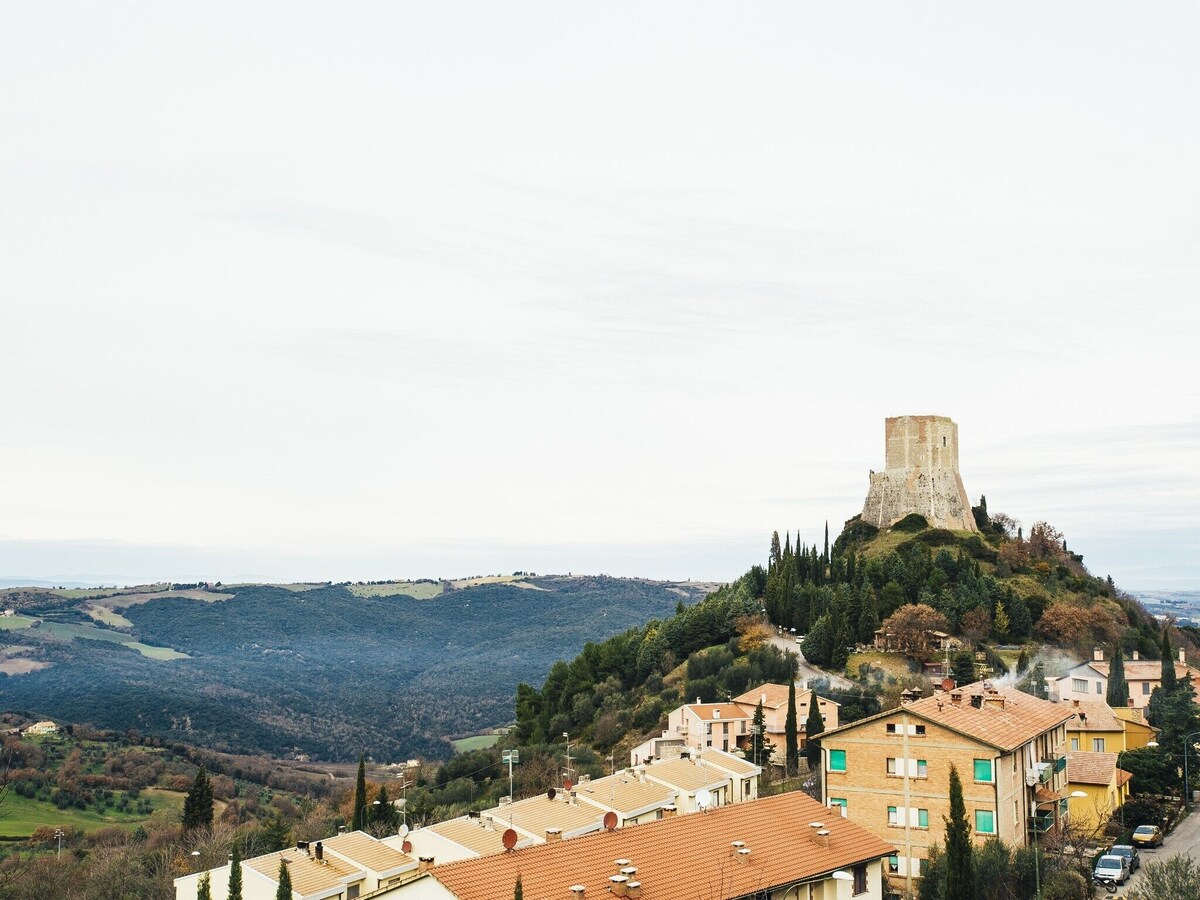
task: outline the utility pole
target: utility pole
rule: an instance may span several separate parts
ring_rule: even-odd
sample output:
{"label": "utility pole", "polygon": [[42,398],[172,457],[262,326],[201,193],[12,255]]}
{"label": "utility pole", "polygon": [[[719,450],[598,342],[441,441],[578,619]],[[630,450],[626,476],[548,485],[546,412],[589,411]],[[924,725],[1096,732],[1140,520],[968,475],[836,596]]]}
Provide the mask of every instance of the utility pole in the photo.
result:
{"label": "utility pole", "polygon": [[512,803],[515,799],[513,793],[513,765],[519,762],[519,750],[508,750],[503,752],[502,757],[502,762],[508,765],[510,785],[509,802]]}
{"label": "utility pole", "polygon": [[568,732],[563,732],[562,735],[566,740],[566,769],[564,773],[564,777],[573,783],[570,750],[570,740]]}
{"label": "utility pole", "polygon": [[57,828],[55,832],[55,836],[57,840],[57,859],[61,859],[62,844],[65,833],[62,828]]}

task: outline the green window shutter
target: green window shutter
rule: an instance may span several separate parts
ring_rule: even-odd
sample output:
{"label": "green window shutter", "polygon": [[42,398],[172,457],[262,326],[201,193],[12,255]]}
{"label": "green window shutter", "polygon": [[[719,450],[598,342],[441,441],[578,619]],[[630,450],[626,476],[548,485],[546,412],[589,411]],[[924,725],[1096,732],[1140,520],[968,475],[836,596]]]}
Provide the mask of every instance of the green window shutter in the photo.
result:
{"label": "green window shutter", "polygon": [[985,759],[976,759],[974,762],[974,780],[978,782],[990,782],[993,780],[992,767],[992,761]]}
{"label": "green window shutter", "polygon": [[831,750],[829,758],[829,767],[831,772],[846,772],[846,756],[844,750]]}
{"label": "green window shutter", "polygon": [[994,832],[994,813],[990,810],[975,810],[975,830],[980,833],[990,834]]}
{"label": "green window shutter", "polygon": [[928,809],[918,809],[918,826],[925,828],[929,827]]}

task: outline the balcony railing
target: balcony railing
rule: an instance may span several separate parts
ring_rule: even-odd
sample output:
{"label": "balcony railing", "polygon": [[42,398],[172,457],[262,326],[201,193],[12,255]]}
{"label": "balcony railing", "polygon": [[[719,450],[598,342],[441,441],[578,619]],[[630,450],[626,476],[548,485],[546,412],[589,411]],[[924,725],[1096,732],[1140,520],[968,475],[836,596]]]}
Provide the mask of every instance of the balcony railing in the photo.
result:
{"label": "balcony railing", "polygon": [[1029,818],[1028,823],[1028,832],[1033,833],[1044,834],[1052,829],[1054,822],[1053,816],[1034,816]]}

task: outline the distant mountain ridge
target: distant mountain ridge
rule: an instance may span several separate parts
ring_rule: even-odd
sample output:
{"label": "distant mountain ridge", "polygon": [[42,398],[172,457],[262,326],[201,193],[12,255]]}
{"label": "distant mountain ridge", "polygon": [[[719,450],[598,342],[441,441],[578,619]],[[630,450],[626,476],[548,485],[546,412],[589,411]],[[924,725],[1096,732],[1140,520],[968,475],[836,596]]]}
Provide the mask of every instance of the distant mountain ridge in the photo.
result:
{"label": "distant mountain ridge", "polygon": [[[512,718],[511,701],[517,682],[539,680],[555,660],[574,657],[588,641],[602,639],[701,599],[713,586],[597,576],[525,576],[455,582],[408,582],[367,585],[175,585],[173,589],[98,598],[95,591],[3,591],[0,606],[15,606],[17,615],[0,621],[0,673],[5,660],[31,661],[47,667],[19,675],[0,675],[2,706],[57,719],[168,736],[221,750],[345,760],[363,751],[380,759],[448,756],[446,737],[504,724]],[[142,645],[188,655],[188,659],[162,660],[121,644],[132,639]],[[400,592],[416,584],[435,595],[419,598]]]}

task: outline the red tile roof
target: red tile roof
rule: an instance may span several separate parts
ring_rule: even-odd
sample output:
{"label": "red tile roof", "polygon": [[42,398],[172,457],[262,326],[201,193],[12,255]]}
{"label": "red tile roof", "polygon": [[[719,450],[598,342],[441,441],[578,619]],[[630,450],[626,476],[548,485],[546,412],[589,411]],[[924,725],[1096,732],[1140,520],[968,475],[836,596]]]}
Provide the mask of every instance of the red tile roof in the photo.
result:
{"label": "red tile roof", "polygon": [[[896,848],[803,794],[791,793],[760,800],[722,807],[706,813],[667,818],[647,824],[588,835],[570,841],[545,844],[495,856],[452,863],[433,869],[433,876],[461,900],[493,900],[511,896],[519,874],[525,897],[543,898],[570,897],[569,888],[578,883],[586,888],[585,897],[606,898],[611,876],[619,874],[618,859],[627,859],[638,870],[631,878],[642,883],[641,900],[694,900],[698,897],[735,898],[894,854]],[[815,844],[813,822],[822,822],[829,832],[829,847]],[[742,841],[750,852],[747,864],[736,860],[733,841]]]}

